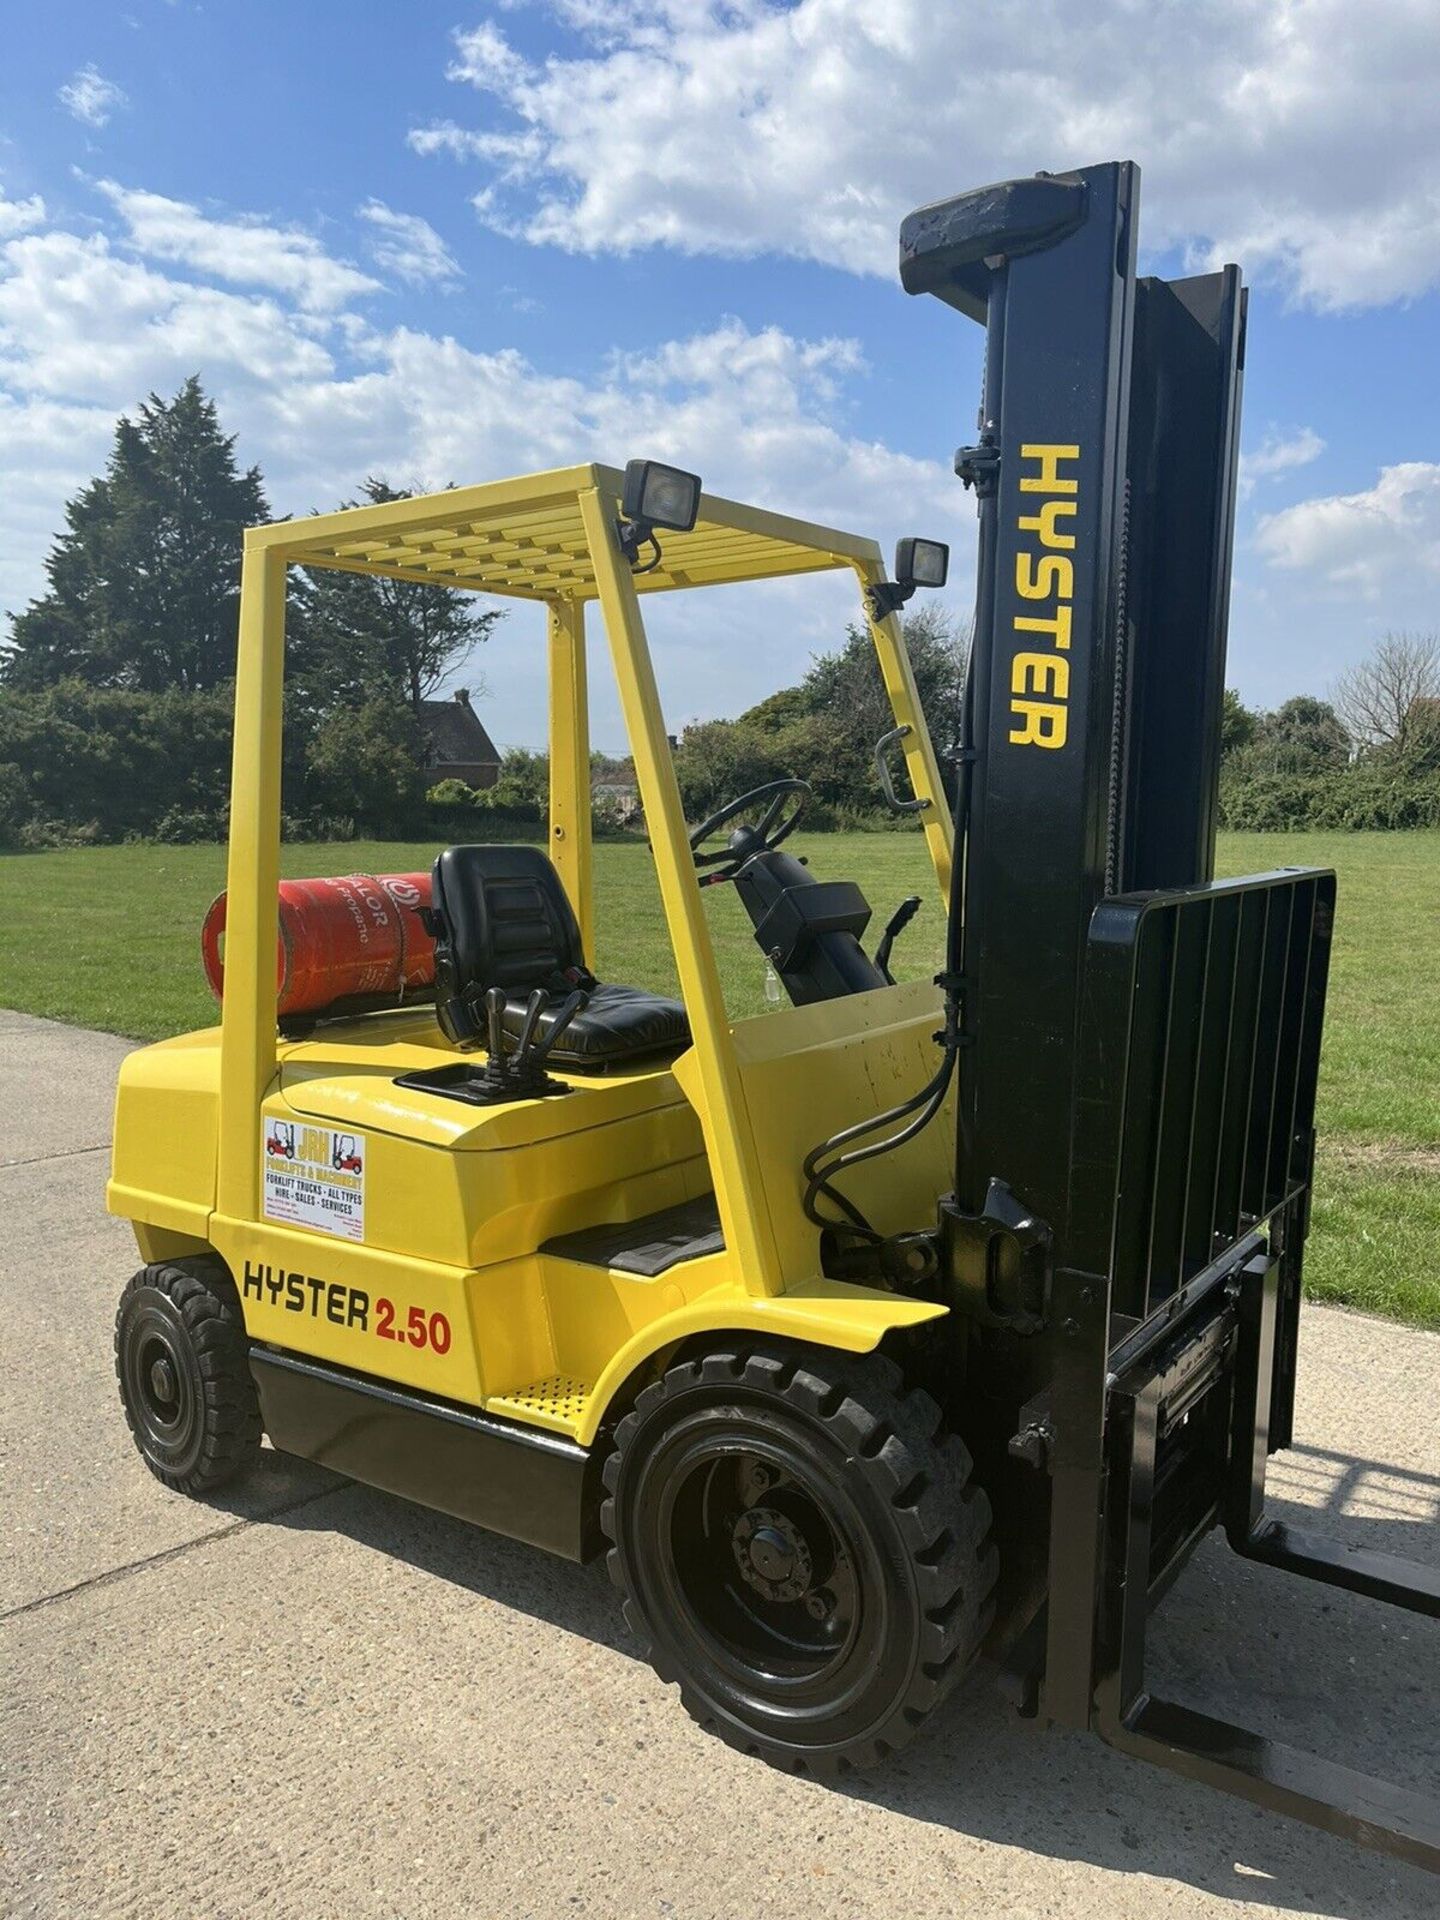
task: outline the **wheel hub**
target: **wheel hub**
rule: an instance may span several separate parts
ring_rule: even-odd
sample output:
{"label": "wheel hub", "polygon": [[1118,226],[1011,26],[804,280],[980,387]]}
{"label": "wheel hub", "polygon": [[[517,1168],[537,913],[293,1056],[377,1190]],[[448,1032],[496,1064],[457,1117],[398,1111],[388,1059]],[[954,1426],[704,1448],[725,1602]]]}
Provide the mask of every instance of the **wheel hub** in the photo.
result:
{"label": "wheel hub", "polygon": [[155,1399],[162,1404],[172,1403],[176,1398],[177,1385],[173,1366],[168,1356],[160,1355],[154,1361],[150,1370],[150,1386]]}
{"label": "wheel hub", "polygon": [[735,1523],[732,1540],[734,1554],[742,1579],[769,1601],[783,1602],[798,1600],[809,1590],[813,1573],[812,1555],[803,1534],[786,1515],[773,1508],[755,1506],[743,1513]]}

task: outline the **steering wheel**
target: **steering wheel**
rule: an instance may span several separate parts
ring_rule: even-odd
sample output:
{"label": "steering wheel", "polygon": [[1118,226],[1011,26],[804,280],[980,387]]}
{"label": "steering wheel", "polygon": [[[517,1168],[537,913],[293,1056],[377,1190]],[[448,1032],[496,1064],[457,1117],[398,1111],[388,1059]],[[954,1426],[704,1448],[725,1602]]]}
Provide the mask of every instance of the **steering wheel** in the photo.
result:
{"label": "steering wheel", "polygon": [[[728,802],[699,824],[688,837],[698,869],[725,867],[726,871],[713,875],[716,880],[729,878],[755,854],[775,849],[791,834],[802,816],[812,794],[809,784],[802,779],[790,778],[768,782]],[[739,829],[726,846],[706,854],[700,851],[704,844],[736,818],[766,801],[765,810],[757,822]],[[786,813],[786,798],[793,795],[797,803]]]}

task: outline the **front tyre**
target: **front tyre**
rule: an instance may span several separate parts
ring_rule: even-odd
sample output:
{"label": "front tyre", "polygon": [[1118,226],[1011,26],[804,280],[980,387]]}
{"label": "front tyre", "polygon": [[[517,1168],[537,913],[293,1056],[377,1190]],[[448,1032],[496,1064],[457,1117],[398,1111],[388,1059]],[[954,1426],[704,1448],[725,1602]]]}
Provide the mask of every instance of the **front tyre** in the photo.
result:
{"label": "front tyre", "polygon": [[939,1409],[923,1391],[905,1391],[898,1367],[876,1355],[856,1358],[811,1349],[748,1345],[681,1362],[645,1390],[616,1432],[601,1520],[610,1541],[609,1573],[625,1596],[625,1617],[661,1678],[676,1682],[691,1716],[732,1745],[791,1771],[828,1775],[874,1764],[909,1740],[968,1670],[988,1625],[997,1567],[986,1495],[972,1483],[970,1456],[958,1438],[939,1433]]}
{"label": "front tyre", "polygon": [[134,1276],[123,1292],[115,1325],[115,1366],[126,1419],[138,1450],[154,1475],[173,1490],[196,1496],[212,1491],[250,1466],[260,1450],[261,1423],[240,1303],[230,1276],[218,1259],[208,1257],[147,1266]]}

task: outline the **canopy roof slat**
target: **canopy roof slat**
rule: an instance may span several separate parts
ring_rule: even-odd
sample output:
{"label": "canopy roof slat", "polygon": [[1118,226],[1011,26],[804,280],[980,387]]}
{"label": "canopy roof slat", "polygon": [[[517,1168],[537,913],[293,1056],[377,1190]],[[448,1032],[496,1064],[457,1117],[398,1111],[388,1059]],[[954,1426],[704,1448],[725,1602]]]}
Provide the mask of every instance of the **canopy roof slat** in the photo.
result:
{"label": "canopy roof slat", "polygon": [[[382,576],[536,600],[595,597],[596,581],[581,515],[581,495],[596,489],[609,496],[617,512],[623,478],[616,469],[595,465],[542,473],[478,487],[459,489],[253,529],[246,541],[282,551],[291,564]],[[637,571],[634,582],[642,593],[840,568],[879,557],[873,541],[703,494],[697,524],[689,533],[660,532],[662,563],[652,571]]]}

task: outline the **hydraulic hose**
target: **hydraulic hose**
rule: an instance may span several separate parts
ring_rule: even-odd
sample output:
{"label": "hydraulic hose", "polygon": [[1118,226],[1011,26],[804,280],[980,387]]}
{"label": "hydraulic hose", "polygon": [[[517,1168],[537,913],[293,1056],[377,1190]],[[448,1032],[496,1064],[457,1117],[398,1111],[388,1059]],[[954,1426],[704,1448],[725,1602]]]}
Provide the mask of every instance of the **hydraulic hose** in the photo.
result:
{"label": "hydraulic hose", "polygon": [[[944,1100],[956,1058],[956,1048],[947,1046],[939,1069],[929,1082],[906,1102],[854,1125],[816,1146],[806,1158],[803,1169],[808,1182],[803,1203],[806,1216],[823,1229],[844,1224],[824,1217],[818,1210],[817,1199],[822,1193],[839,1209],[856,1231],[878,1243],[883,1239],[856,1206],[831,1184],[836,1174],[895,1149],[918,1135],[934,1118]],[[893,1135],[847,1152],[838,1150],[870,1133],[904,1119],[919,1109],[917,1116]]]}

